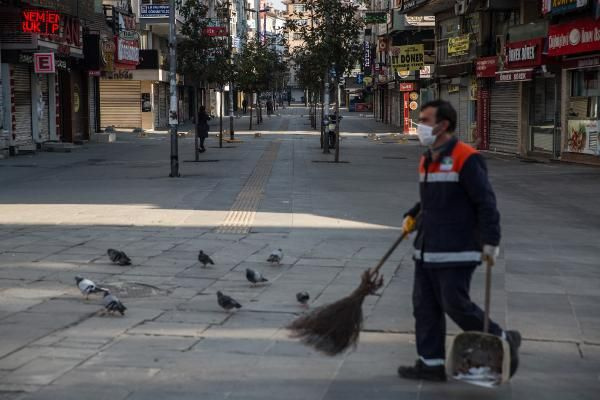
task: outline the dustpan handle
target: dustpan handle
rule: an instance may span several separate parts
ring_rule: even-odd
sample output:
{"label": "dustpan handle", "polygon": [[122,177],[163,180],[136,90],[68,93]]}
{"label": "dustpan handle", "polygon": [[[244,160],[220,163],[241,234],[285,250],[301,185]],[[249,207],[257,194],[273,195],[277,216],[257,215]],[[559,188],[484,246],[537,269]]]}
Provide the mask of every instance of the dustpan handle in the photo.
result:
{"label": "dustpan handle", "polygon": [[404,239],[408,236],[409,232],[403,232],[402,234],[385,254],[379,262],[371,271],[373,275],[378,273],[378,272],[392,254]]}
{"label": "dustpan handle", "polygon": [[485,289],[485,299],[484,322],[484,326],[483,330],[485,334],[489,332],[489,322],[490,318],[489,316],[490,312],[491,292],[491,283],[492,267],[489,262],[485,262],[486,266]]}

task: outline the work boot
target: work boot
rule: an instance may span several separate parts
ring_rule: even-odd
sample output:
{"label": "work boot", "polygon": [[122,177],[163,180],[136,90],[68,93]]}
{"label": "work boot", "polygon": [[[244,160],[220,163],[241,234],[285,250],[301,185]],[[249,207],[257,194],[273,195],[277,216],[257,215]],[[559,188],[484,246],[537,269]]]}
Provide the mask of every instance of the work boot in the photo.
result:
{"label": "work boot", "polygon": [[398,371],[399,376],[405,379],[435,381],[441,382],[446,381],[445,365],[435,366],[428,366],[420,359],[416,361],[415,366],[399,366]]}
{"label": "work boot", "polygon": [[506,339],[509,345],[510,351],[511,362],[510,363],[510,376],[512,377],[518,369],[519,362],[519,358],[518,351],[521,344],[521,335],[519,331],[513,330],[505,331]]}

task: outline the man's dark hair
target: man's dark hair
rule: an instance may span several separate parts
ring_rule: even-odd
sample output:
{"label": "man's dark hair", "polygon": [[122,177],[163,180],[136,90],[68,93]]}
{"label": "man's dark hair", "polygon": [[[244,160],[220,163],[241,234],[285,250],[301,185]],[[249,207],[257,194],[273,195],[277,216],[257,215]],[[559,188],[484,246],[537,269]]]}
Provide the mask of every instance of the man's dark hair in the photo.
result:
{"label": "man's dark hair", "polygon": [[457,116],[456,110],[454,108],[449,102],[442,100],[434,100],[427,103],[421,106],[421,112],[428,108],[436,108],[436,124],[444,120],[449,122],[448,132],[455,132],[456,128]]}

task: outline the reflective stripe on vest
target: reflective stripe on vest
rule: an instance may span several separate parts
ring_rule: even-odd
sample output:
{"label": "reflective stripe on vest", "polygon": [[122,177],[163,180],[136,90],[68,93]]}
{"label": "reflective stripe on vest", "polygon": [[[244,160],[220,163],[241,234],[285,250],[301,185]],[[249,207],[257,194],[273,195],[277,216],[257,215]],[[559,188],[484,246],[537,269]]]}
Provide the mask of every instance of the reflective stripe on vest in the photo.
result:
{"label": "reflective stripe on vest", "polygon": [[[459,182],[459,173],[455,172],[433,172],[427,174],[427,183],[444,182]],[[420,172],[420,182],[424,182],[425,178],[425,174]]]}
{"label": "reflective stripe on vest", "polygon": [[414,257],[416,260],[423,261],[427,263],[435,263],[458,262],[481,262],[481,252],[477,251],[470,251],[448,252],[423,252],[423,260],[421,257],[421,250],[415,249],[414,252]]}

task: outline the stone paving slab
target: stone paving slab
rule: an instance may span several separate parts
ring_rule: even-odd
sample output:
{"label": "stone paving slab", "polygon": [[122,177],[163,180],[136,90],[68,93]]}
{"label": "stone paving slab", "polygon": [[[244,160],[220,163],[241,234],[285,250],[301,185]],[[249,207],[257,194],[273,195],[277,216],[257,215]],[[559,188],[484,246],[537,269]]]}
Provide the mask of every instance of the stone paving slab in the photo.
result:
{"label": "stone paving slab", "polygon": [[[306,309],[295,301],[296,292],[307,289],[312,295],[308,310],[348,295],[359,283],[362,270],[374,266],[398,235],[403,214],[417,200],[416,165],[421,150],[415,143],[383,144],[365,139],[369,132],[389,133],[389,128],[365,116],[350,113],[343,123],[342,158],[347,164],[312,162],[331,160],[319,152],[318,132],[309,131],[298,107],[264,121],[261,139],[242,129],[237,132],[244,142],[223,150],[210,147],[202,156],[221,160],[217,165],[181,163],[183,179],[168,179],[168,136],[157,134],[143,139],[123,134],[116,143],[87,145],[80,152],[63,155],[44,153],[26,159],[53,173],[50,180],[37,169],[14,168],[0,178],[0,381],[0,398],[37,399],[85,399],[280,399],[480,399],[590,399],[597,394],[600,365],[600,319],[596,302],[600,292],[600,274],[597,261],[600,215],[594,201],[600,195],[599,170],[583,166],[527,164],[486,155],[502,215],[504,245],[493,276],[492,317],[504,325],[523,332],[522,367],[510,385],[490,391],[458,383],[437,384],[403,381],[396,377],[397,365],[416,359],[411,298],[413,271],[409,241],[403,243],[384,267],[385,289],[364,301],[364,328],[358,348],[335,358],[326,357],[290,338],[285,326]],[[280,146],[249,234],[216,233],[264,151],[276,139]],[[100,317],[101,296],[85,301],[72,280],[77,273],[104,285],[141,284],[156,286],[156,293],[122,297],[128,309],[124,317]],[[113,266],[105,254],[108,247],[123,248],[133,259],[132,267]],[[244,304],[242,309],[228,313],[216,304],[216,290],[223,290]],[[271,281],[253,288],[244,277],[247,266],[262,271]],[[477,269],[472,284],[472,298],[482,303],[484,270]],[[265,259],[277,247],[285,253],[283,264],[271,267]],[[201,248],[215,260],[216,266],[201,268],[196,259]],[[192,139],[180,141],[180,154],[191,154]],[[449,335],[461,330],[448,319]],[[19,164],[25,157],[0,161]],[[36,184],[36,198],[31,197],[31,184]]]}

